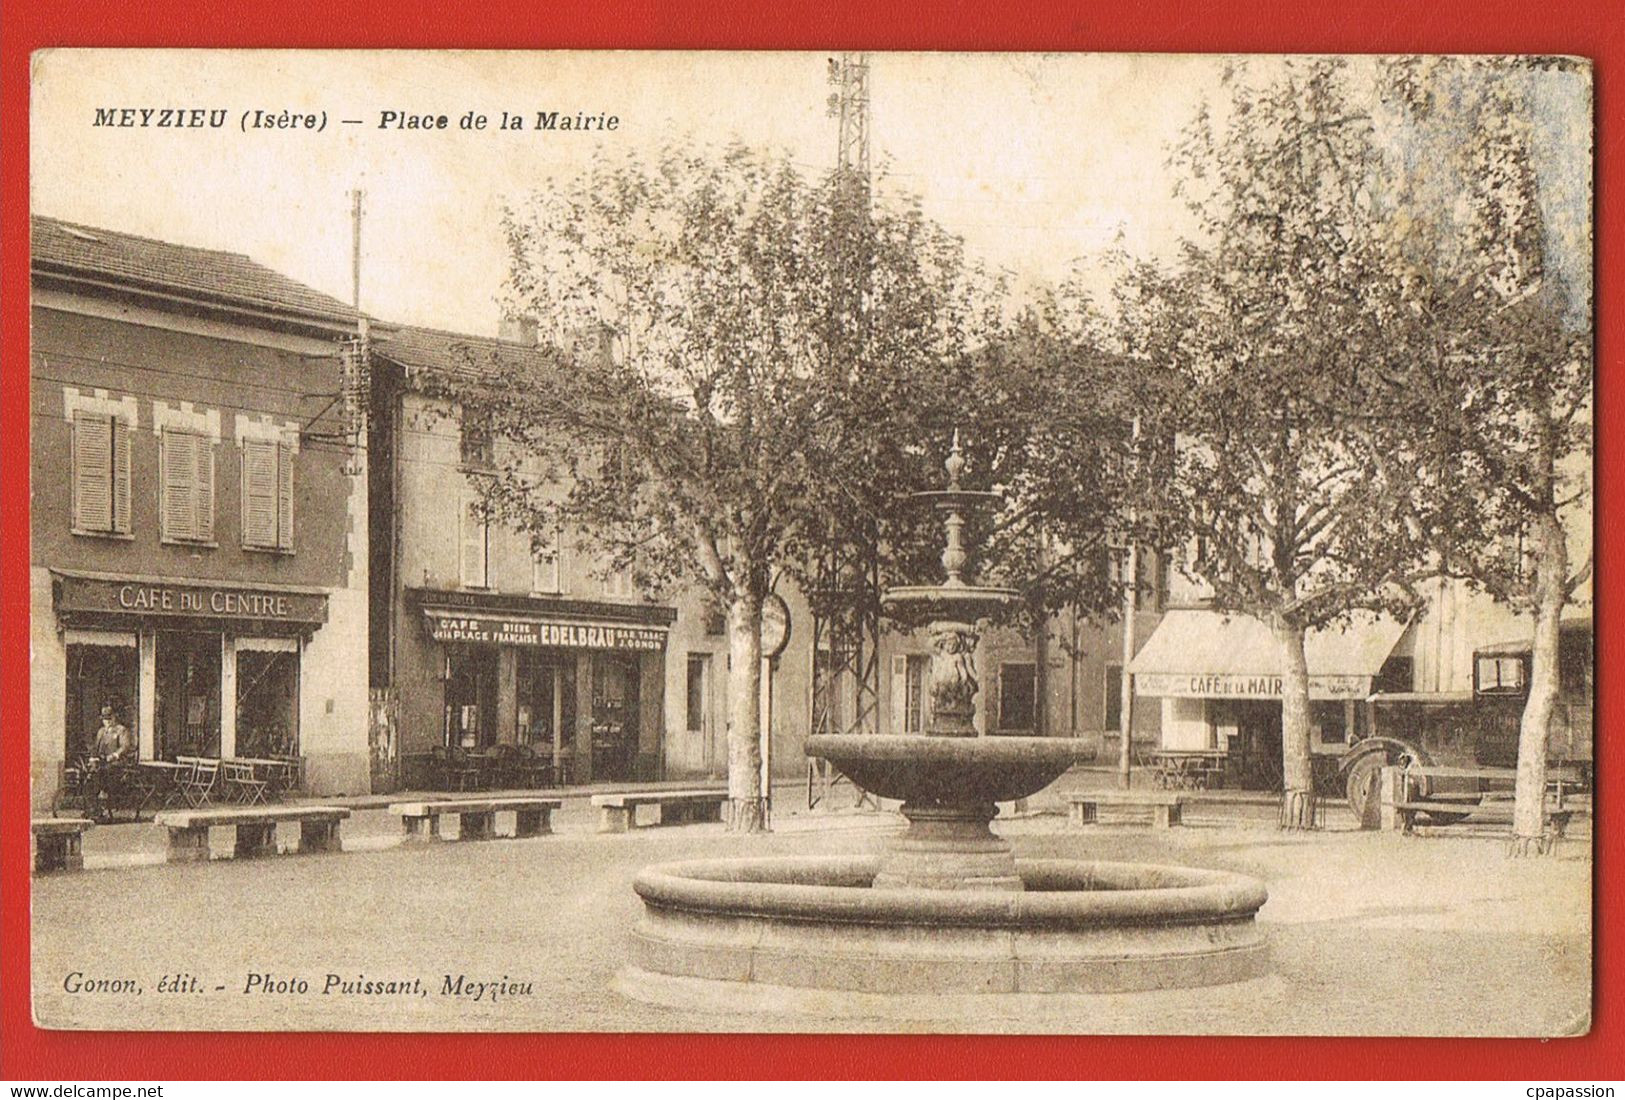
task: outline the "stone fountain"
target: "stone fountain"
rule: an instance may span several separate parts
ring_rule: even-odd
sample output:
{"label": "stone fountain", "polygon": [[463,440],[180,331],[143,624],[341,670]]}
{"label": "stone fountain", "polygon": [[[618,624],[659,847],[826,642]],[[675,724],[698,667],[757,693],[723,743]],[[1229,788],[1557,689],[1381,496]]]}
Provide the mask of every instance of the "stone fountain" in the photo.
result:
{"label": "stone fountain", "polygon": [[802,857],[701,860],[646,867],[633,884],[646,905],[619,988],[633,996],[666,1002],[736,1004],[743,993],[773,991],[766,1006],[795,1007],[798,993],[824,1012],[832,1006],[815,991],[841,991],[890,999],[957,994],[1001,995],[1115,992],[1238,981],[1262,974],[1268,948],[1253,918],[1267,896],[1262,883],[1240,874],[1171,866],[1070,860],[1016,860],[1009,842],[991,830],[998,803],[1026,798],[1048,786],[1084,754],[1078,742],[1067,738],[979,736],[974,724],[980,622],[1010,605],[1018,593],[966,580],[965,515],[1000,501],[998,494],[961,488],[964,461],[956,435],[947,463],[948,489],[913,495],[945,516],[944,583],[889,589],[882,603],[899,620],[927,623],[931,649],[929,730],[923,735],[827,735],[808,738],[806,753],[830,761],[862,789],[900,802],[907,827],[879,857]]}

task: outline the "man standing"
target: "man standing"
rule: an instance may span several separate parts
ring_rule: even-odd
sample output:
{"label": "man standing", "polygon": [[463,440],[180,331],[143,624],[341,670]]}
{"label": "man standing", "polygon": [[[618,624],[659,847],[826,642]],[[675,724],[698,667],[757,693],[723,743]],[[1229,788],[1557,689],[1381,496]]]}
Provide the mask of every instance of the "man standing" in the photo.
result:
{"label": "man standing", "polygon": [[110,700],[101,707],[101,725],[95,734],[94,749],[85,778],[88,809],[99,820],[105,821],[111,818],[111,794],[125,785],[125,769],[135,762],[137,750],[136,740],[128,727],[118,720],[116,704]]}

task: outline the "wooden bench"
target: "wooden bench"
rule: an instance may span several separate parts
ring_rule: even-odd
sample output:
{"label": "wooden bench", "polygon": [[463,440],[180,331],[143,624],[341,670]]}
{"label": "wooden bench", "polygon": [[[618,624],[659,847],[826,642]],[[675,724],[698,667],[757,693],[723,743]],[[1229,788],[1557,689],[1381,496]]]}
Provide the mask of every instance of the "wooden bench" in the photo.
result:
{"label": "wooden bench", "polygon": [[591,804],[600,811],[599,833],[619,833],[638,827],[636,812],[639,807],[652,805],[660,807],[660,825],[700,822],[721,822],[722,808],[728,799],[727,792],[712,790],[691,790],[601,794],[592,796]]}
{"label": "wooden bench", "polygon": [[1068,796],[1070,824],[1075,827],[1096,823],[1100,806],[1150,808],[1151,822],[1157,828],[1170,828],[1182,824],[1183,805],[1190,799],[1187,795],[1174,791],[1152,790],[1115,790],[1080,793]]}
{"label": "wooden bench", "polygon": [[167,860],[172,863],[206,861],[209,857],[209,829],[217,825],[236,828],[234,855],[241,858],[276,855],[275,832],[278,823],[297,821],[301,827],[297,852],[337,851],[341,848],[340,823],[351,815],[346,807],[321,805],[261,807],[238,809],[196,809],[160,812],[155,817],[155,823],[168,829],[169,843]]}
{"label": "wooden bench", "polygon": [[[1437,815],[1442,826],[1469,818],[1506,824],[1512,823],[1514,810],[1512,802],[1504,797],[1493,801],[1483,801],[1485,792],[1480,790],[1430,791],[1418,789],[1433,779],[1512,782],[1516,773],[1511,769],[1411,765],[1406,767],[1390,766],[1382,769],[1379,780],[1383,828],[1414,836],[1418,814]],[[1549,793],[1542,810],[1557,837],[1563,836],[1574,811],[1564,805],[1564,785],[1573,781],[1569,776],[1558,773],[1549,777],[1549,786],[1555,786],[1555,798]]]}
{"label": "wooden bench", "polygon": [[32,818],[31,829],[35,844],[34,871],[40,872],[81,870],[83,866],[82,849],[82,834],[95,824],[91,819],[80,817]]}
{"label": "wooden bench", "polygon": [[[1412,800],[1393,804],[1399,829],[1405,835],[1414,835],[1417,814],[1448,814],[1454,819],[1468,817],[1509,825],[1513,820],[1513,809],[1511,803],[1467,803],[1451,800]],[[1573,811],[1568,809],[1548,806],[1545,812],[1546,819],[1551,822],[1554,835],[1559,839],[1564,836]]]}
{"label": "wooden bench", "polygon": [[440,816],[455,813],[459,818],[459,841],[495,838],[495,813],[514,811],[516,820],[513,836],[517,838],[533,837],[551,833],[550,816],[561,807],[561,800],[517,797],[504,798],[440,800],[391,804],[389,812],[400,815],[403,823],[403,838],[406,843],[433,842],[441,839]]}

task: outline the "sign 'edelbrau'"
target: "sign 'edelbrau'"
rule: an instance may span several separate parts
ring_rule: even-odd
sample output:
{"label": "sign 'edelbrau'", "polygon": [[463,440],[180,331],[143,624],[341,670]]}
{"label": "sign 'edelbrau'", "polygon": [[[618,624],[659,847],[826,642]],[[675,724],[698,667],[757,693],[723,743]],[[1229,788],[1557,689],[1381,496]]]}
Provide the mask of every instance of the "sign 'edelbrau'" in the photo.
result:
{"label": "sign 'edelbrau'", "polygon": [[665,648],[665,631],[654,629],[597,624],[500,620],[475,617],[454,617],[432,616],[428,618],[428,630],[435,641],[509,645],[525,645],[568,648],[636,650],[655,652]]}

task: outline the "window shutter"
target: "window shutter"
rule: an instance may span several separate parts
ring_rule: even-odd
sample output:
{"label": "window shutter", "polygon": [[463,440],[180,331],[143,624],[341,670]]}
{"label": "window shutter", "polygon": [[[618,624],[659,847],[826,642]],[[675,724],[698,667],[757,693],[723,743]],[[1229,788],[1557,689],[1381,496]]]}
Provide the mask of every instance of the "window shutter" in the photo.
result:
{"label": "window shutter", "polygon": [[111,419],[112,469],[112,528],[116,533],[127,534],[131,533],[131,472],[129,427],[122,418],[115,417]]}
{"label": "window shutter", "polygon": [[194,484],[198,466],[196,436],[184,432],[164,430],[161,440],[161,514],[162,536],[166,539],[193,539],[197,537],[195,530]]}
{"label": "window shutter", "polygon": [[891,659],[890,692],[890,703],[892,716],[891,729],[894,734],[907,733],[907,671],[908,659],[906,655],[894,655]]}
{"label": "window shutter", "polygon": [[76,412],[73,421],[73,523],[77,529],[89,531],[107,531],[112,528],[113,506],[111,498],[113,449],[111,417],[101,413]]}
{"label": "window shutter", "polygon": [[242,517],[244,546],[252,548],[274,548],[277,544],[277,450],[275,445],[263,440],[244,440],[242,455]]}
{"label": "window shutter", "polygon": [[214,456],[212,442],[204,435],[192,435],[195,469],[192,493],[193,515],[193,537],[201,541],[212,541],[214,534]]}
{"label": "window shutter", "polygon": [[474,587],[484,587],[486,583],[486,525],[477,503],[470,500],[464,507],[462,520],[461,579],[464,585]]}
{"label": "window shutter", "polygon": [[294,464],[294,449],[288,444],[280,442],[277,446],[277,466],[278,482],[276,543],[280,549],[292,551],[293,546]]}

